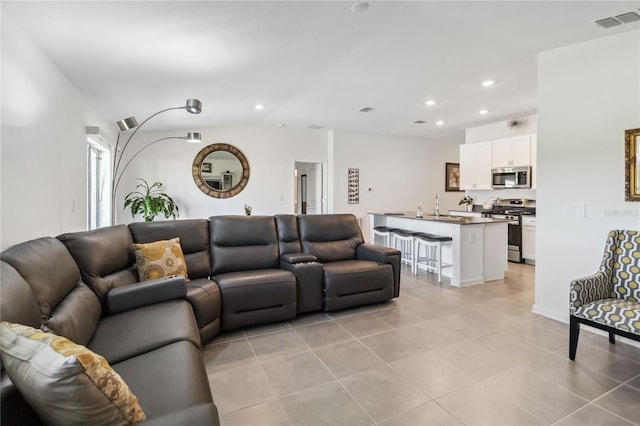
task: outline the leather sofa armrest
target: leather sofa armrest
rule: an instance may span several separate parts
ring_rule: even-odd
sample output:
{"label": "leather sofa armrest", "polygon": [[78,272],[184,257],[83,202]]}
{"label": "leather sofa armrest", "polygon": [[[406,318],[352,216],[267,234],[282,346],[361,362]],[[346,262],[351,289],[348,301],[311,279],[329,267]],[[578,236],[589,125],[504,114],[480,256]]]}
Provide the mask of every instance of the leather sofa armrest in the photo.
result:
{"label": "leather sofa armrest", "polygon": [[107,295],[107,304],[109,312],[113,314],[153,304],[176,299],[185,299],[187,290],[185,279],[182,275],[177,275],[169,277],[135,283],[115,288],[109,291]]}
{"label": "leather sofa armrest", "polygon": [[171,426],[178,425],[185,425],[220,426],[218,411],[214,403],[206,403],[180,410],[175,412],[169,413],[153,418],[147,420],[141,423],[145,425]]}
{"label": "leather sofa armrest", "polygon": [[357,246],[357,259],[362,260],[366,260],[375,261],[381,263],[391,263],[390,258],[392,256],[400,256],[400,251],[396,249],[386,247],[372,244],[364,243]]}
{"label": "leather sofa armrest", "polygon": [[308,262],[317,262],[317,257],[313,255],[304,253],[289,253],[281,255],[281,261],[291,264],[294,264]]}

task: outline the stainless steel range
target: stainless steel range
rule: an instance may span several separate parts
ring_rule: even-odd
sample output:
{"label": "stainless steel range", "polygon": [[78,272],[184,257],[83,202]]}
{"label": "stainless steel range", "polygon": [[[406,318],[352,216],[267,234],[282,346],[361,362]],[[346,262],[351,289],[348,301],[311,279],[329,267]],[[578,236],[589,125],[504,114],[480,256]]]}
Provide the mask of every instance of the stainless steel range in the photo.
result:
{"label": "stainless steel range", "polygon": [[500,201],[497,205],[489,209],[482,211],[482,217],[498,219],[508,219],[508,260],[512,262],[523,263],[522,252],[522,232],[521,217],[524,215],[535,215],[536,210],[535,205],[535,200],[519,199],[506,199]]}

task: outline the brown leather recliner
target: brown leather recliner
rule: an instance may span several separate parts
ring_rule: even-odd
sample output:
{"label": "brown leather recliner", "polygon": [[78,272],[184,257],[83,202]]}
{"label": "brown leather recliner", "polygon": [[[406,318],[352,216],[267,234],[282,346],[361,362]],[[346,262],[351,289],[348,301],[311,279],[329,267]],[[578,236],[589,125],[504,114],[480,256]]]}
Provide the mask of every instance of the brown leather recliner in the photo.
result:
{"label": "brown leather recliner", "polygon": [[[103,296],[104,310],[99,298],[82,280],[79,268],[64,244],[55,238],[45,237],[19,244],[0,254],[1,265],[0,288],[1,294],[0,319],[50,331],[85,346],[104,357],[137,397],[149,421],[164,424],[218,423],[217,411],[213,403],[205,368],[201,357],[199,333],[190,304],[185,300],[186,286],[182,277],[149,281],[143,284],[125,285],[107,291]],[[8,425],[41,423],[3,371],[2,376],[2,423]]]}
{"label": "brown leather recliner", "polygon": [[361,231],[355,216],[348,214],[334,214],[330,215],[308,215],[298,216],[298,229],[303,253],[314,255],[323,267],[324,301],[324,311],[332,311],[362,305],[386,301],[399,295],[400,275],[400,254],[398,250],[364,243]]}
{"label": "brown leather recliner", "polygon": [[220,332],[221,299],[219,286],[208,278],[211,273],[211,260],[209,250],[209,222],[205,219],[192,219],[190,220],[179,220],[148,222],[137,222],[128,224],[134,243],[147,243],[162,240],[168,240],[176,237],[180,238],[180,243],[187,267],[188,280],[186,298],[192,305],[198,325],[202,342],[205,343],[213,339]]}
{"label": "brown leather recliner", "polygon": [[210,223],[211,262],[212,266],[211,278],[218,283],[221,291],[223,307],[222,316],[222,330],[230,330],[250,325],[292,319],[296,314],[296,279],[294,273],[279,268],[278,239],[274,216],[214,216],[209,219]]}

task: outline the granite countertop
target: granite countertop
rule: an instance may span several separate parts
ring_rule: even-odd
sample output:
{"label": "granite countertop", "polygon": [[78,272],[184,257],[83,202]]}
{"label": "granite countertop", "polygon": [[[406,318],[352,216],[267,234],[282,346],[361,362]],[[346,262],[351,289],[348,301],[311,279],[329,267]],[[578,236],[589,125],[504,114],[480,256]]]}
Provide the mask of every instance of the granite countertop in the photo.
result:
{"label": "granite countertop", "polygon": [[422,218],[415,217],[415,212],[389,212],[387,213],[371,213],[369,214],[384,216],[396,217],[423,221],[447,223],[463,225],[474,224],[481,224],[494,223],[509,222],[505,219],[497,219],[487,218],[454,216],[446,215],[441,215],[437,218],[433,215],[424,214]]}

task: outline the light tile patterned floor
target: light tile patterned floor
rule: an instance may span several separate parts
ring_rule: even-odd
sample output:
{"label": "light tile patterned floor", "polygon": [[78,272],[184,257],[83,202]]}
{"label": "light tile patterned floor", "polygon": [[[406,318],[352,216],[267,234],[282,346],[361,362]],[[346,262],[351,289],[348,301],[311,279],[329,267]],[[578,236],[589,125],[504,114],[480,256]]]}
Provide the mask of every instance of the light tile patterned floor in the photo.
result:
{"label": "light tile patterned floor", "polygon": [[510,263],[506,279],[462,289],[436,285],[433,275],[421,271],[416,278],[403,270],[400,297],[388,303],[326,314],[318,313],[302,316],[291,321],[222,334],[203,349],[211,386],[223,426],[294,425],[499,425],[640,425],[640,349],[620,343],[610,345],[606,337],[590,333],[582,327],[576,362],[568,360],[568,325],[532,314],[535,267]]}

